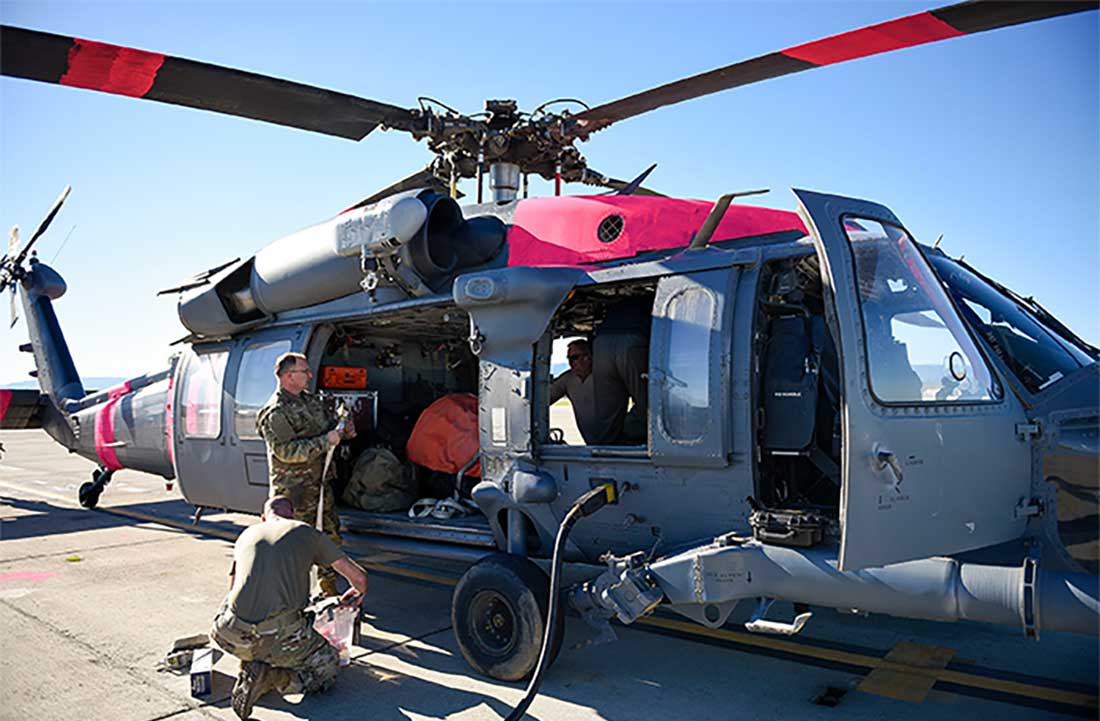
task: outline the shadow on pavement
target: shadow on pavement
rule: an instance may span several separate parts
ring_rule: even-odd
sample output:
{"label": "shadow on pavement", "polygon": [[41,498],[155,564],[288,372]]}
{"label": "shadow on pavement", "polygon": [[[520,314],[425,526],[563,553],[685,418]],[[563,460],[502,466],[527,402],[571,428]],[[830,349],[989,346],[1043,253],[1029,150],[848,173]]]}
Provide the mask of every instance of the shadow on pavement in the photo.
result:
{"label": "shadow on pavement", "polygon": [[[190,526],[190,506],[179,500],[102,507],[90,510],[67,507],[47,501],[31,500],[0,493],[0,504],[29,513],[5,519],[0,524],[0,540],[15,540],[137,525],[145,523],[154,523],[165,519]],[[216,536],[204,535],[200,531],[212,528],[234,536],[244,529],[242,525],[229,521],[208,522],[203,520],[204,529],[186,529],[163,525],[156,529],[174,533],[189,532],[206,539],[219,540]],[[137,516],[149,516],[148,520]]]}

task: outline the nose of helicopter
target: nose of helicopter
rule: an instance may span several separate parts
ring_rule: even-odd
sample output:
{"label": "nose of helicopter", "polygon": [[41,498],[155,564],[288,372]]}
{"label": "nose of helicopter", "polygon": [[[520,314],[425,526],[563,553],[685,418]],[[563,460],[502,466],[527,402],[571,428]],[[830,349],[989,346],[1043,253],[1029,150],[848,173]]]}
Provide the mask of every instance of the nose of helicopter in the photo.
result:
{"label": "nose of helicopter", "polygon": [[1038,442],[1042,455],[1041,476],[1054,494],[1057,535],[1066,554],[1085,571],[1096,574],[1100,568],[1100,411],[1100,366],[1094,365],[1063,381],[1069,385],[1060,391],[1039,419],[1041,433]]}

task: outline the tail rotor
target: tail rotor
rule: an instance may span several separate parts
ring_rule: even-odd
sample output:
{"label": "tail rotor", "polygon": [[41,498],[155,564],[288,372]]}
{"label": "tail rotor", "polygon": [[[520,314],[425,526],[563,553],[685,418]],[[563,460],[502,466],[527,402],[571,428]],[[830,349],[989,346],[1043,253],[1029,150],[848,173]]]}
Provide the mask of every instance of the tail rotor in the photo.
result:
{"label": "tail rotor", "polygon": [[66,186],[49,211],[25,245],[19,251],[19,235],[18,226],[13,227],[9,235],[7,251],[0,261],[0,293],[10,288],[10,304],[11,328],[18,322],[18,315],[15,294],[16,284],[23,278],[26,273],[23,263],[37,241],[47,230],[67,198],[71,191],[71,186]]}

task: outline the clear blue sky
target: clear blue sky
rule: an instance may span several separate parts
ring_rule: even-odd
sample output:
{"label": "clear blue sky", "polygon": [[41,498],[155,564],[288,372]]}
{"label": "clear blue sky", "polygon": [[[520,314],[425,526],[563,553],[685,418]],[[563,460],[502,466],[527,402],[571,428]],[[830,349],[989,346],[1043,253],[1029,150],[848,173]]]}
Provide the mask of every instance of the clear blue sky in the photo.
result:
{"label": "clear blue sky", "polygon": [[[603,131],[582,147],[593,168],[630,178],[653,161],[660,165],[648,183],[675,196],[711,198],[732,190],[770,187],[761,204],[793,210],[792,186],[873,199],[889,206],[926,243],[944,233],[943,247],[1018,290],[1035,296],[1092,343],[1100,342],[1100,102],[1098,98],[1098,13],[1092,12],[925,46],[802,73],[659,110]],[[5,78],[0,80],[0,226],[30,232],[66,183],[74,187],[70,201],[39,248],[49,262],[72,227],[76,228],[54,265],[68,280],[69,293],[55,306],[82,375],[129,376],[161,367],[173,340],[184,335],[172,299],[154,293],[218,262],[249,254],[278,237],[331,216],[353,201],[425,165],[431,157],[423,145],[397,133],[375,132],[360,143],[157,103]],[[283,77],[411,108],[420,94],[435,97],[467,112],[478,112],[486,98],[516,98],[527,110],[552,97],[580,97],[593,105],[691,74],[850,29],[935,7],[929,3],[447,3],[3,2],[2,22],[171,54]],[[0,384],[25,379],[31,358],[14,350],[27,337],[24,323],[9,331],[0,332]]]}

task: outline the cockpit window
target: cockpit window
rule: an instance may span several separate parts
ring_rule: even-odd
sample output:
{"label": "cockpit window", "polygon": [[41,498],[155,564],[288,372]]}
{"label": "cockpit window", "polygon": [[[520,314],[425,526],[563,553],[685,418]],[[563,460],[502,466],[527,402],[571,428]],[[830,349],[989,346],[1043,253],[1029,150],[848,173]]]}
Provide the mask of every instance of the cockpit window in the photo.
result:
{"label": "cockpit window", "polygon": [[1059,342],[1056,334],[1046,328],[1018,304],[976,275],[949,258],[934,255],[931,260],[966,319],[1027,389],[1034,393],[1040,392],[1076,370],[1092,363],[1092,359],[1072,344]]}
{"label": "cockpit window", "polygon": [[943,289],[904,230],[872,220],[845,216],[843,225],[853,251],[867,351],[867,362],[872,393],[882,402],[901,404],[993,401],[999,396],[991,371],[953,309]]}

